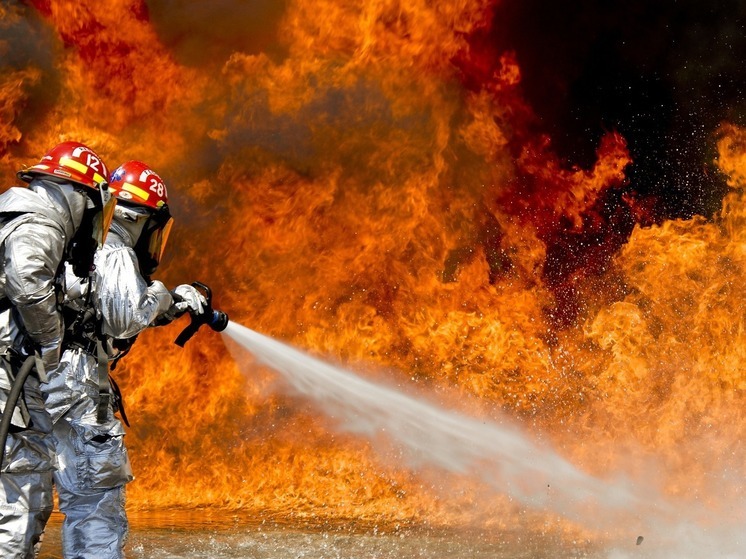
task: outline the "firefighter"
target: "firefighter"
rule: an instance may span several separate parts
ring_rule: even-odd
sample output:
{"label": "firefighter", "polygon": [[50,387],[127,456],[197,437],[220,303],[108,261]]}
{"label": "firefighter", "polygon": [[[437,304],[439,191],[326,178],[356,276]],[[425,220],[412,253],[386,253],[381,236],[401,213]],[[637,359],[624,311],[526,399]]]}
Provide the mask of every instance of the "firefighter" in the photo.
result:
{"label": "firefighter", "polygon": [[[0,406],[4,425],[9,421],[2,438],[0,480],[0,557],[7,559],[30,559],[34,557],[46,522],[52,510],[52,479],[55,462],[51,433],[52,425],[43,403],[39,385],[59,364],[64,321],[57,305],[64,290],[63,262],[68,261],[71,271],[84,281],[89,281],[95,249],[104,241],[116,202],[107,188],[108,171],[104,162],[92,149],[78,142],[63,142],[51,149],[37,164],[18,172],[18,177],[29,184],[27,188],[12,187],[0,196],[0,254],[4,260],[0,272],[0,324]],[[16,405],[12,402],[14,392],[20,396]],[[33,371],[24,379],[26,371]]]}
{"label": "firefighter", "polygon": [[65,307],[69,318],[61,365],[52,373],[44,391],[47,409],[51,416],[60,466],[54,478],[59,498],[59,507],[65,516],[62,527],[63,555],[69,559],[121,559],[128,529],[125,507],[125,486],[133,477],[124,438],[124,427],[115,413],[119,411],[126,422],[119,393],[108,372],[108,367],[126,353],[138,334],[149,326],[166,324],[187,311],[195,315],[202,313],[207,302],[192,285],[180,285],[171,292],[159,281],[151,279],[161,260],[173,222],[169,211],[167,189],[161,177],[141,161],[128,161],[111,174],[110,189],[118,201],[106,244],[96,255],[93,284],[70,282]]}

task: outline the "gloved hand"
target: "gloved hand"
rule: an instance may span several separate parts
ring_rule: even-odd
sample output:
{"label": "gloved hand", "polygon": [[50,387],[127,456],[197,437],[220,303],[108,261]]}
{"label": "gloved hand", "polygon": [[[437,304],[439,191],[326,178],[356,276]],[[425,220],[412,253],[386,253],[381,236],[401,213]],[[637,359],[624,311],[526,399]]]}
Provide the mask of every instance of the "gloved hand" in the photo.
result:
{"label": "gloved hand", "polygon": [[168,313],[177,316],[187,311],[198,316],[204,313],[207,302],[205,298],[196,288],[191,285],[185,284],[181,284],[171,291],[174,302]]}
{"label": "gloved hand", "polygon": [[81,278],[75,275],[73,271],[70,263],[66,262],[64,266],[64,302],[67,303],[81,299],[87,294],[90,283],[81,281]]}

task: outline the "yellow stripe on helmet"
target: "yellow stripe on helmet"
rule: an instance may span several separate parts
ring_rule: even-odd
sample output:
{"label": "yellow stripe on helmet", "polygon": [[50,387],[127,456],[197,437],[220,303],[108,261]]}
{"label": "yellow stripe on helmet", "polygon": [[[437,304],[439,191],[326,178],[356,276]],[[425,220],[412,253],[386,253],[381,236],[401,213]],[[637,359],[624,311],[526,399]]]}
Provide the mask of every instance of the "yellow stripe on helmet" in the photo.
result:
{"label": "yellow stripe on helmet", "polygon": [[85,165],[68,157],[60,157],[60,165],[72,168],[84,175],[88,172],[88,167]]}
{"label": "yellow stripe on helmet", "polygon": [[[60,164],[63,166],[69,167],[76,170],[85,176],[89,171],[89,167],[68,157],[60,157]],[[93,173],[93,179],[95,183],[101,184],[107,181],[106,179],[94,170]]]}
{"label": "yellow stripe on helmet", "polygon": [[128,182],[124,182],[121,189],[129,192],[137,196],[146,201],[148,200],[149,196],[148,192]]}

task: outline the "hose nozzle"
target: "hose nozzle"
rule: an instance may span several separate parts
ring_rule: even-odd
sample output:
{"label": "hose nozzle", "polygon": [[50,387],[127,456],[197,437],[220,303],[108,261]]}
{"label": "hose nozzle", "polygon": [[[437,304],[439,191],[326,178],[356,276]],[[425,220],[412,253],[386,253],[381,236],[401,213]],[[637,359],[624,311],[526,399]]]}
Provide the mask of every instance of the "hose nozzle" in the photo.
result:
{"label": "hose nozzle", "polygon": [[211,329],[217,332],[223,331],[227,326],[229,319],[227,314],[221,311],[216,310],[212,310],[212,315],[210,319],[207,324]]}
{"label": "hose nozzle", "polygon": [[192,286],[203,291],[207,304],[202,315],[190,314],[191,318],[191,322],[179,335],[174,342],[181,347],[193,336],[202,325],[207,325],[213,330],[217,332],[221,332],[227,327],[229,319],[227,314],[221,311],[212,308],[212,293],[210,288],[206,285],[200,282],[193,282]]}

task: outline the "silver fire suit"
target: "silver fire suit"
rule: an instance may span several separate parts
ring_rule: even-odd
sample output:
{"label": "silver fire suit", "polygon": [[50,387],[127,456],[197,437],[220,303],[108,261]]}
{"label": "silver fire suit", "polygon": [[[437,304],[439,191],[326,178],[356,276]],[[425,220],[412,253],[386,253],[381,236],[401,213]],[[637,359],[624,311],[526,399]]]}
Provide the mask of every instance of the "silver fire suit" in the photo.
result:
{"label": "silver fire suit", "polygon": [[[27,188],[13,187],[0,196],[0,253],[4,263],[0,271],[0,297],[6,297],[13,306],[0,314],[0,407],[5,408],[13,376],[18,370],[20,358],[30,351],[38,351],[46,371],[53,370],[59,361],[63,322],[57,307],[57,297],[61,266],[68,246],[83,218],[88,198],[69,184],[60,184],[50,180],[35,178]],[[39,377],[32,373],[25,382],[21,402],[13,410],[11,428],[5,447],[5,458],[0,476],[0,556],[4,559],[30,559],[35,556],[44,526],[52,510],[52,478],[55,462],[51,433],[52,425],[41,396]]]}
{"label": "silver fire suit", "polygon": [[[125,507],[125,485],[134,478],[124,442],[125,431],[110,402],[104,418],[97,418],[101,387],[105,385],[109,370],[100,368],[94,341],[88,342],[84,339],[66,343],[59,368],[49,374],[49,383],[43,387],[46,406],[52,418],[55,447],[59,466],[54,478],[59,497],[59,508],[64,514],[62,533],[64,557],[68,559],[121,559],[128,529]],[[92,297],[87,301],[95,307],[102,333],[109,338],[125,339],[137,335],[172,307],[173,299],[167,288],[157,280],[148,285],[140,273],[134,246],[145,220],[130,209],[117,206],[105,245],[96,253]],[[68,286],[68,306],[84,308],[87,295],[87,285],[76,291],[77,286],[71,282]],[[115,352],[109,344],[108,353],[112,358]]]}

